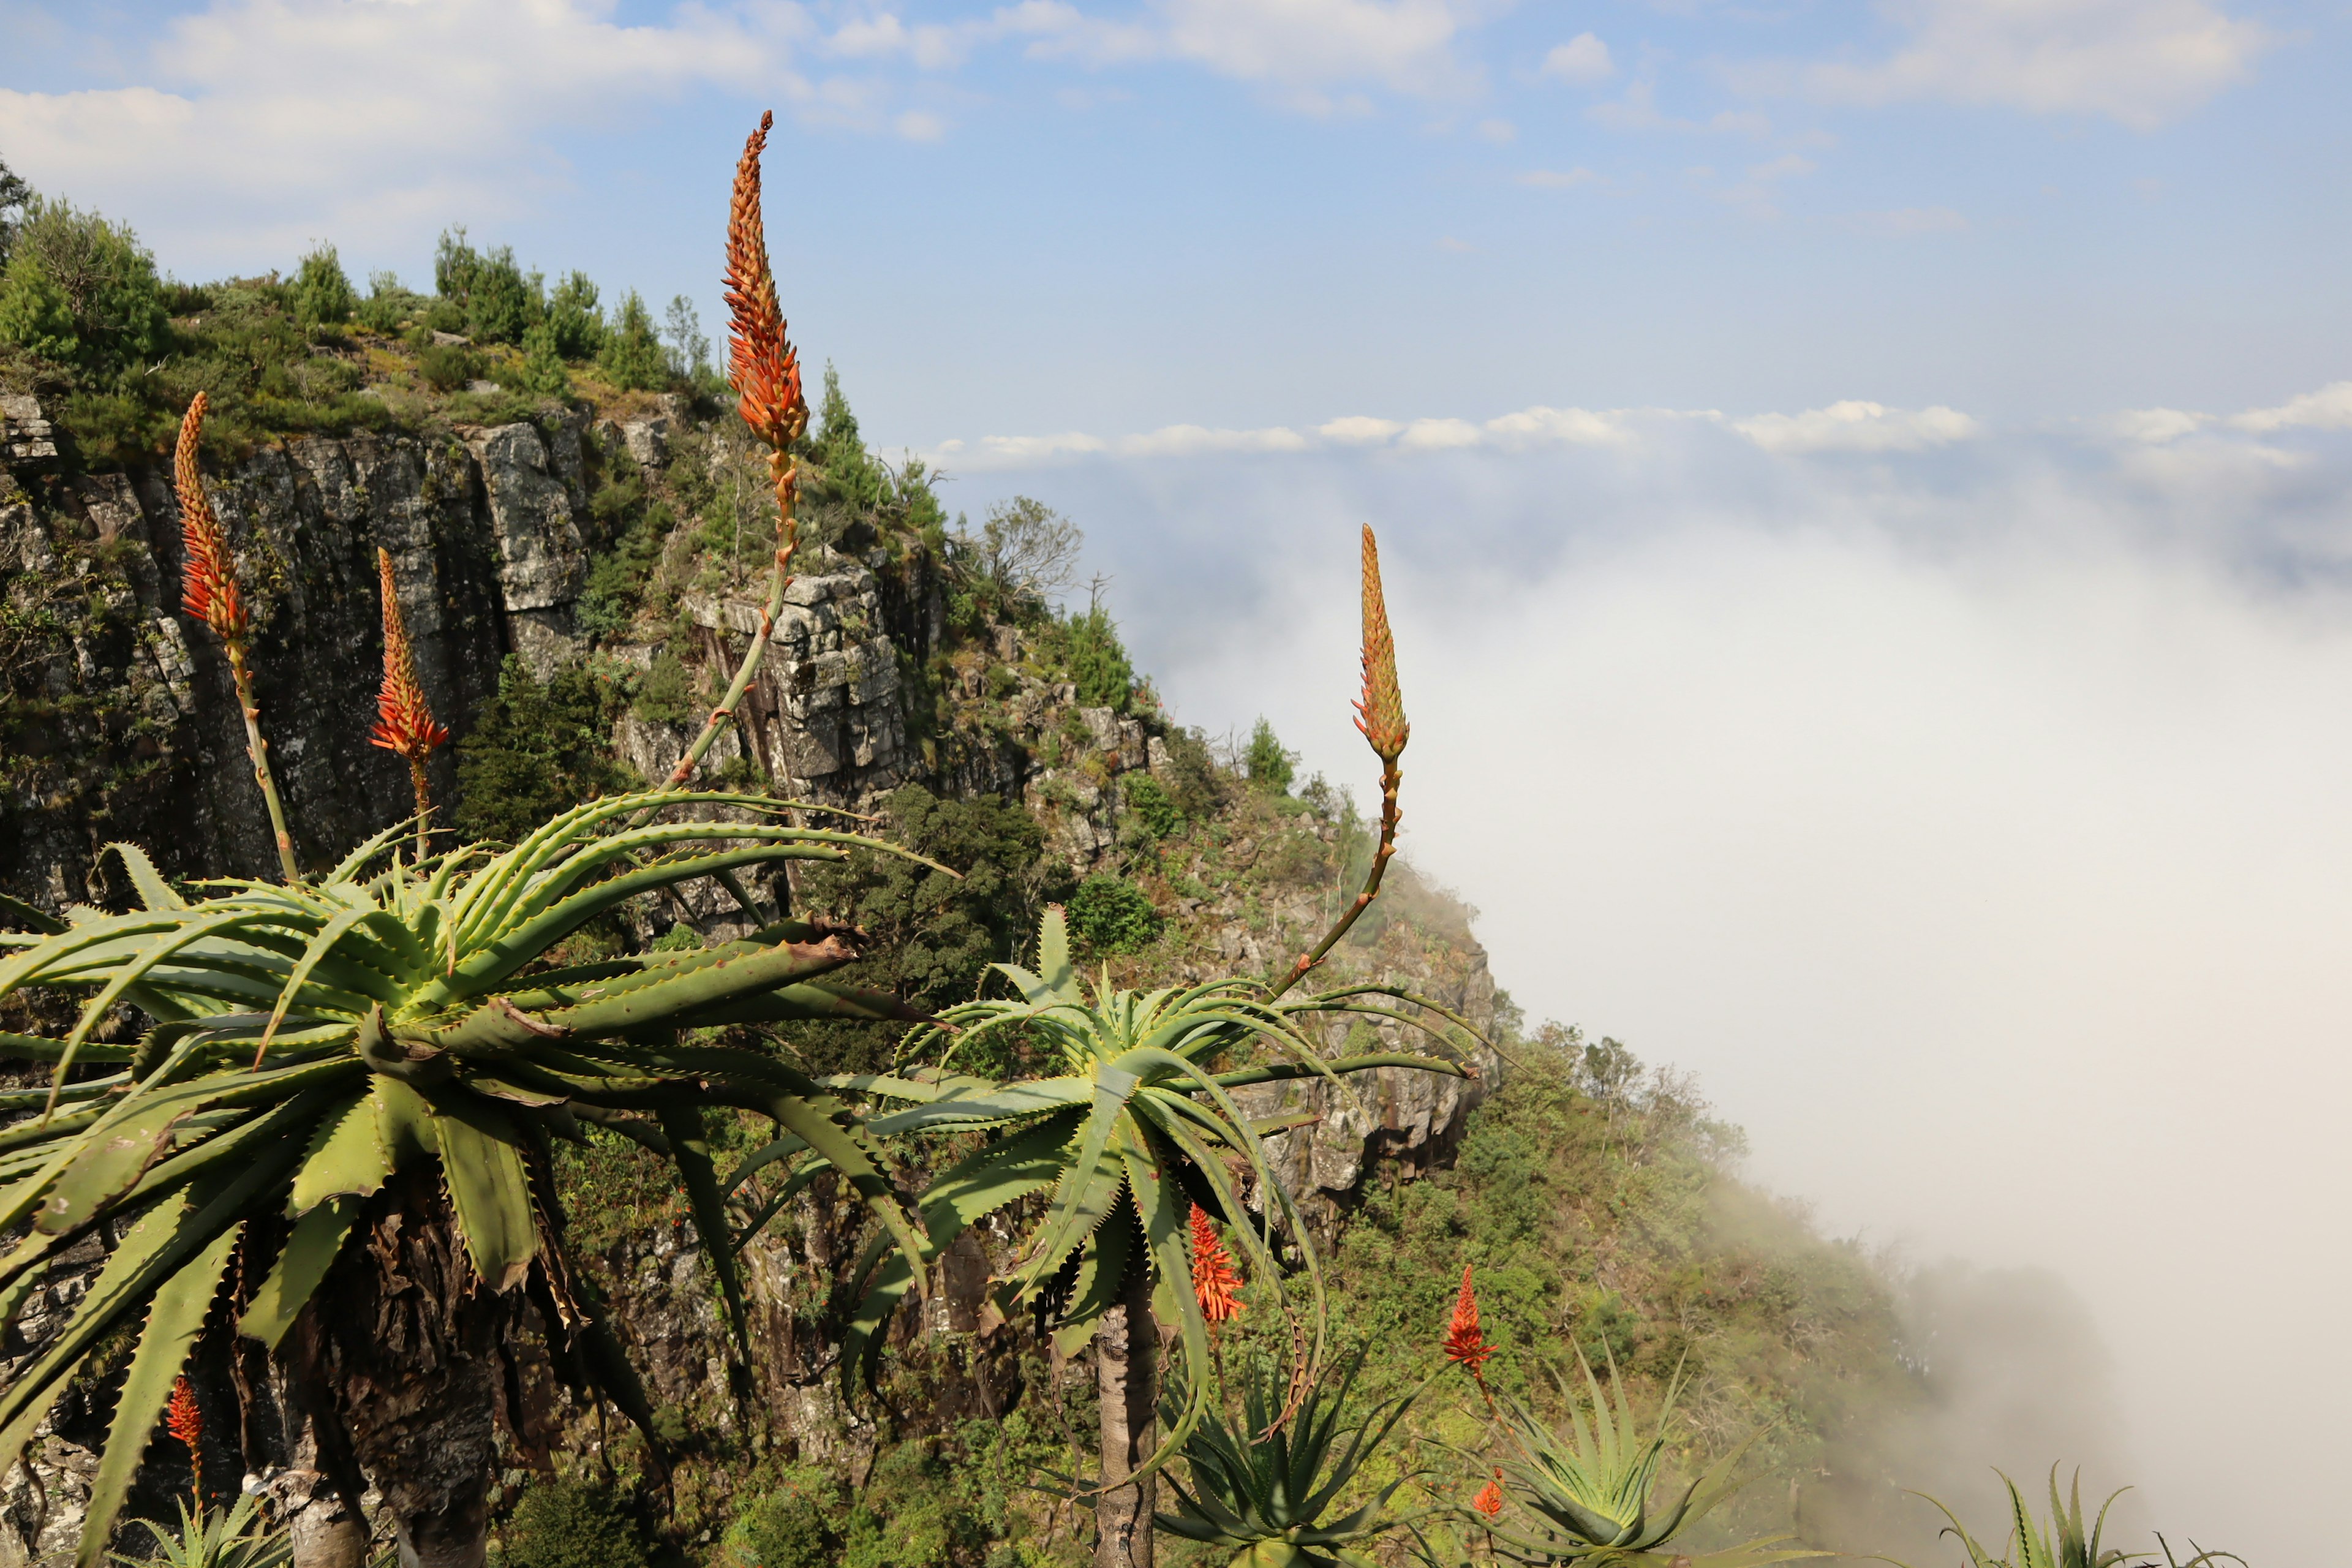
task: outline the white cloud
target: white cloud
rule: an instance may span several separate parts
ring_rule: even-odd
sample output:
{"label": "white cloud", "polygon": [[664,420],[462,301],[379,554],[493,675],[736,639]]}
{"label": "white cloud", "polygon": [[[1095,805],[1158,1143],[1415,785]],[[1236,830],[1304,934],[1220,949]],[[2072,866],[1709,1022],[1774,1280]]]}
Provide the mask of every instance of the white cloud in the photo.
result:
{"label": "white cloud", "polygon": [[1472,16],[1472,7],[1453,0],[1160,0],[1165,52],[1202,64],[1221,75],[1268,85],[1295,106],[1320,111],[1335,106],[1319,89],[1339,82],[1369,81],[1411,94],[1459,93],[1475,84],[1475,72],[1454,57],[1453,44]]}
{"label": "white cloud", "polygon": [[1595,122],[1612,130],[1631,132],[1661,131],[1744,135],[1759,139],[1770,133],[1770,121],[1763,115],[1750,111],[1720,110],[1706,121],[1667,115],[1655,107],[1655,79],[1646,77],[1629,82],[1621,98],[1591,106],[1585,113]]}
{"label": "white cloud", "polygon": [[1475,128],[1476,133],[1483,139],[1498,145],[1506,145],[1517,139],[1517,129],[1510,121],[1497,118],[1489,118],[1480,121]]}
{"label": "white cloud", "polygon": [[2260,21],[2230,16],[2204,0],[1899,0],[1888,13],[1913,32],[1910,43],[1879,62],[1820,62],[1795,72],[1765,70],[1739,73],[1759,89],[1796,87],[1821,100],[1871,105],[1923,100],[2002,105],[2033,111],[2103,115],[2143,131],[2177,118],[2250,77],[2255,58],[2279,40]]}
{"label": "white cloud", "polygon": [[325,231],[349,244],[379,236],[408,238],[467,210],[509,209],[560,183],[562,174],[535,139],[549,127],[598,129],[625,123],[647,103],[712,87],[762,95],[806,119],[886,128],[869,88],[807,77],[797,63],[814,31],[797,5],[681,6],[666,23],[622,26],[593,0],[536,0],[486,7],[457,0],[216,0],[210,9],[170,22],[156,43],[145,82],[121,88],[58,92],[0,90],[0,139],[13,164],[37,183],[134,218],[151,240],[168,234],[175,255],[202,261],[291,247]]}
{"label": "white cloud", "polygon": [[893,121],[893,128],[898,135],[909,141],[923,142],[937,142],[944,136],[948,128],[946,121],[939,115],[926,110],[908,110],[898,115]]}
{"label": "white cloud", "polygon": [[1166,426],[1150,433],[1122,437],[1113,447],[1121,456],[1194,456],[1212,453],[1288,452],[1304,450],[1309,445],[1306,437],[1293,430],[1282,426],[1244,430],[1212,428],[1189,424]]}
{"label": "white cloud", "polygon": [[1588,31],[1549,50],[1540,68],[1540,74],[1570,83],[1584,84],[1603,80],[1614,73],[1615,67],[1607,44]]}
{"label": "white cloud", "polygon": [[1528,171],[1517,176],[1517,182],[1524,185],[1542,189],[1567,189],[1584,184],[1601,182],[1602,178],[1588,168],[1580,165],[1565,171],[1545,170]]}
{"label": "white cloud", "polygon": [[1559,409],[1538,405],[1488,420],[1484,428],[1506,447],[1541,445],[1593,445],[1625,446],[1633,438],[1622,412],[1598,413],[1580,408]]}
{"label": "white cloud", "polygon": [[1328,439],[1349,445],[1366,445],[1386,441],[1404,428],[1400,422],[1374,417],[1357,416],[1334,419],[1317,427],[1317,433]]}
{"label": "white cloud", "polygon": [[1913,452],[1965,439],[1981,433],[1979,425],[1965,414],[1939,405],[1914,411],[1891,408],[1874,402],[1848,400],[1794,415],[1769,414],[1733,422],[1733,427],[1767,452],[1787,455],[1835,451],[1862,452]]}
{"label": "white cloud", "polygon": [[2296,427],[2328,429],[2352,428],[2352,381],[2340,381],[2296,396],[2278,407],[2252,410],[2234,416],[2227,422],[2235,428],[2255,432],[2268,432]]}
{"label": "white cloud", "polygon": [[1109,445],[1098,437],[1081,432],[1068,432],[1057,435],[1036,437],[988,436],[972,444],[960,439],[948,439],[925,456],[936,466],[974,470],[1034,467],[1106,452]]}
{"label": "white cloud", "polygon": [[1411,423],[1399,437],[1398,446],[1410,450],[1431,450],[1454,448],[1477,445],[1483,438],[1479,426],[1460,418],[1420,418]]}
{"label": "white cloud", "polygon": [[2150,445],[2163,445],[2193,433],[2210,422],[2211,416],[2194,412],[2160,407],[2125,411],[2111,416],[2105,424],[2116,434],[2127,440]]}

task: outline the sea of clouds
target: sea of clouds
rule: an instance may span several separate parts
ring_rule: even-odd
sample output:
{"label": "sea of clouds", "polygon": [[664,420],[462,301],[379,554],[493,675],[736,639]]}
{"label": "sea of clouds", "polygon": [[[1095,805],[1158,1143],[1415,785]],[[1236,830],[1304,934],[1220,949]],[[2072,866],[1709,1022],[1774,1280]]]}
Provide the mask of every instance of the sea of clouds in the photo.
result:
{"label": "sea of clouds", "polygon": [[2352,1278],[2340,1237],[2352,1159],[2352,383],[2224,415],[2160,409],[2029,428],[1857,402],[1790,415],[1532,409],[1483,417],[1339,418],[1305,429],[974,438],[934,449],[963,510],[1027,492],[1078,520],[1131,645],[1180,721],[1221,732],[1266,716],[1311,768],[1367,793],[1374,770],[1347,724],[1354,677],[1356,526],[1380,530],[1413,740],[1404,760],[1407,853],[1475,904],[1498,976],[1532,1016],[1572,1021],[1685,1069],[1751,1138],[1754,1177],[1815,1204],[1822,1226],[1932,1265],[2048,1270],[2094,1324],[2106,1361],[2043,1384],[2045,1403],[2113,1400],[2111,1411],[2045,1411],[2044,1431],[2108,1433],[2097,1453],[1984,1453],[2032,1480],[2053,1460],[2089,1460],[2085,1490],[2137,1481],[2140,1520],[2271,1564],[2323,1561],[2335,1546],[2334,1492],[2352,1457],[2336,1406],[2352,1374],[2340,1314]]}

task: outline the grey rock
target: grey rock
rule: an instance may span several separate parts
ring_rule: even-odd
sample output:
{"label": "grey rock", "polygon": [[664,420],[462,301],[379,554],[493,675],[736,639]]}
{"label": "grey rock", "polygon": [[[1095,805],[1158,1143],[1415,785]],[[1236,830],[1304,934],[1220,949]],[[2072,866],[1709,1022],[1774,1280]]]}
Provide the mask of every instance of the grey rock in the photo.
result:
{"label": "grey rock", "polygon": [[37,400],[29,395],[0,395],[0,458],[20,466],[47,466],[58,458],[54,428]]}

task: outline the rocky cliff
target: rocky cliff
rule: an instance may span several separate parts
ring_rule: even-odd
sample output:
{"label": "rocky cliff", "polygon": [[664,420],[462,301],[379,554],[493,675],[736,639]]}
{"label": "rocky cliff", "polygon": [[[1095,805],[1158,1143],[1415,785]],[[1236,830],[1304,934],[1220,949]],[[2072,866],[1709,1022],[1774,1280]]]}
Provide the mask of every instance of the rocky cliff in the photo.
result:
{"label": "rocky cliff", "polygon": [[[622,692],[650,690],[658,667],[673,666],[697,701],[614,700],[607,741],[611,757],[648,780],[667,774],[758,623],[758,576],[711,569],[708,520],[741,456],[679,399],[614,420],[569,411],[494,426],[291,439],[256,449],[209,478],[254,620],[258,703],[303,863],[320,866],[411,809],[403,764],[367,742],[382,647],[375,550],[388,551],[427,696],[462,742],[485,721],[509,655],[542,679],[584,662]],[[755,686],[705,766],[794,800],[882,814],[902,786],[1018,802],[1034,819],[1064,884],[1118,871],[1150,900],[1161,939],[1112,963],[1127,980],[1273,973],[1330,920],[1364,835],[1329,791],[1302,800],[1244,789],[1150,703],[1085,705],[1032,626],[949,623],[950,574],[935,541],[835,521],[814,529]],[[169,876],[266,875],[274,869],[226,667],[210,636],[183,613],[176,504],[161,473],[68,473],[30,399],[5,405],[0,478],[0,888],[45,908],[122,900],[104,844],[122,838],[146,845]],[[982,1283],[1004,1261],[973,1240],[945,1259],[933,1304],[901,1325],[905,1389],[882,1413],[840,1401],[820,1322],[850,1222],[812,1196],[748,1251],[759,1374],[748,1384],[730,1365],[708,1270],[675,1193],[646,1187],[624,1150],[604,1150],[566,1171],[580,1234],[688,1459],[670,1494],[683,1539],[709,1544],[740,1493],[786,1463],[871,1467],[883,1438],[940,1431],[1067,1378],[983,1309]],[[1381,1072],[1340,1093],[1321,1083],[1258,1091],[1260,1109],[1305,1109],[1318,1120],[1276,1141],[1282,1177],[1300,1194],[1341,1200],[1381,1155],[1416,1174],[1450,1145],[1485,1084]],[[1338,955],[1331,973],[1400,979],[1488,1026],[1499,999],[1461,909],[1403,871],[1381,915]],[[0,1501],[0,1568],[70,1540],[100,1410],[71,1404]],[[513,1485],[558,1452],[608,1462],[599,1413],[574,1405],[537,1365],[515,1410]],[[652,529],[633,614],[583,615],[592,566]],[[680,920],[718,933],[736,914],[716,889],[638,916],[640,941]],[[5,1349],[21,1355],[71,1303],[68,1279],[27,1305]],[[459,791],[452,752],[433,763],[438,799]],[[1181,796],[1193,813],[1180,827],[1144,820]]]}

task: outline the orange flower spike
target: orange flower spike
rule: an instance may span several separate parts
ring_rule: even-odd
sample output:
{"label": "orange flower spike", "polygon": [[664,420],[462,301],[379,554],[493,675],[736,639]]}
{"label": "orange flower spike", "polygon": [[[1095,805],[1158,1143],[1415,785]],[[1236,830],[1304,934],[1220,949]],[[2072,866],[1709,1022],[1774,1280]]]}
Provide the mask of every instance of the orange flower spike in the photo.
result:
{"label": "orange flower spike", "polygon": [[1204,1320],[1213,1325],[1237,1319],[1244,1310],[1236,1293],[1242,1280],[1206,1213],[1195,1203],[1191,1214],[1191,1240],[1194,1291]]}
{"label": "orange flower spike", "polygon": [[805,429],[808,415],[796,353],[788,340],[764,239],[760,160],[772,122],[772,113],[763,113],[759,128],[749,137],[737,171],[731,200],[724,279],[725,297],[730,311],[730,377],[739,394],[739,412],[751,430],[775,453],[780,483],[789,482],[782,468],[789,447]]}
{"label": "orange flower spike", "polygon": [[449,739],[449,731],[435,721],[416,673],[413,651],[396,593],[393,562],[388,551],[378,549],[384,645],[382,685],[378,698],[378,720],[371,738],[373,744],[394,752],[416,765]]}
{"label": "orange flower spike", "polygon": [[1498,1516],[1504,1506],[1504,1495],[1496,1480],[1489,1479],[1473,1500],[1473,1507],[1490,1521]]}
{"label": "orange flower spike", "polygon": [[1393,763],[1408,742],[1410,729],[1402,706],[1392,636],[1389,625],[1380,574],[1377,544],[1370,527],[1362,530],[1361,561],[1362,696],[1356,705],[1357,726],[1383,762]]}
{"label": "orange flower spike", "polygon": [[1473,1286],[1472,1267],[1466,1263],[1444,1348],[1446,1358],[1465,1366],[1483,1384],[1482,1363],[1495,1353],[1496,1347],[1485,1341]]}
{"label": "orange flower spike", "polygon": [[190,1383],[184,1374],[175,1380],[167,1408],[166,1429],[187,1448],[194,1476],[194,1489],[200,1500],[202,1496],[202,1452],[203,1421]]}
{"label": "orange flower spike", "polygon": [[240,600],[232,563],[219,522],[205,494],[198,462],[200,437],[208,402],[205,394],[198,392],[184,417],[176,448],[174,476],[183,531],[184,609],[192,616],[206,623],[224,644],[239,647],[247,637],[249,624]]}

